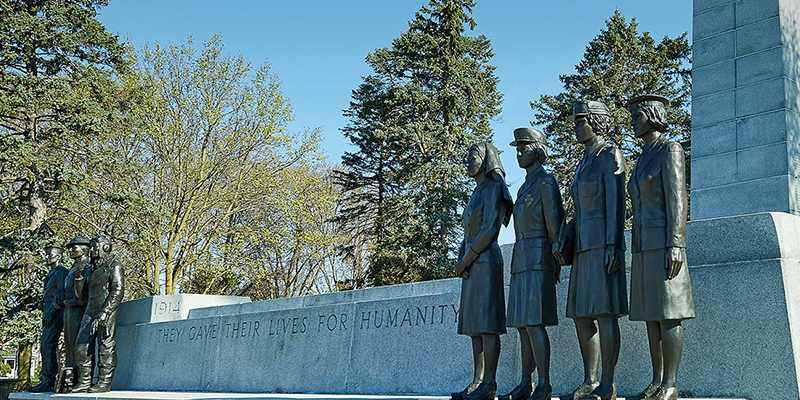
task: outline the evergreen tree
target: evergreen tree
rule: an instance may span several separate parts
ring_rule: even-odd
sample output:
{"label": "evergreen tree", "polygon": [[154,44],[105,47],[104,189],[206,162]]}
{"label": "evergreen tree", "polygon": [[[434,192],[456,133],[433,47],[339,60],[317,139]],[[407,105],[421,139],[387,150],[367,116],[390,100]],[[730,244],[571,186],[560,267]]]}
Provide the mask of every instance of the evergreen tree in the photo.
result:
{"label": "evergreen tree", "polygon": [[583,58],[575,67],[575,73],[559,76],[565,90],[555,95],[544,95],[530,104],[534,112],[533,125],[542,125],[546,133],[551,157],[550,165],[562,188],[567,188],[572,180],[577,162],[582,158],[582,147],[575,142],[571,116],[573,103],[578,99],[599,100],[606,104],[611,112],[612,128],[608,137],[620,147],[626,159],[629,171],[633,166],[633,162],[641,152],[630,126],[630,113],[623,107],[628,98],[647,93],[659,94],[673,101],[669,113],[670,130],[666,133],[668,138],[688,143],[691,121],[689,110],[691,99],[691,74],[690,65],[691,49],[685,33],[675,38],[664,37],[658,44],[648,32],[639,32],[635,17],[628,22],[618,9],[606,22],[606,28],[587,45]]}
{"label": "evergreen tree", "polygon": [[[347,136],[355,128],[360,128],[359,137],[348,136],[359,150],[343,158],[346,173],[343,185],[347,200],[375,210],[365,221],[372,238],[369,279],[375,286],[451,276],[457,246],[462,238],[460,211],[468,198],[470,185],[463,163],[469,145],[492,139],[489,119],[499,114],[502,96],[498,91],[494,68],[489,63],[493,55],[490,42],[485,36],[466,36],[477,24],[471,16],[474,0],[433,0],[422,8],[409,23],[409,29],[394,40],[391,47],[378,49],[366,58],[374,72],[354,94],[351,106],[344,114],[352,120],[345,132]],[[364,215],[346,211],[340,216],[347,221]]]}

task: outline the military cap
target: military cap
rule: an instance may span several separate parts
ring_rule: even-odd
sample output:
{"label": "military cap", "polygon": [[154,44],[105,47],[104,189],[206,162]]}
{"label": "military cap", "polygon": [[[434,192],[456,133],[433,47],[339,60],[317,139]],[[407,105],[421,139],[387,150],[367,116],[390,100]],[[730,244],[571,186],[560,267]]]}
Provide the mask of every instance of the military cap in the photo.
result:
{"label": "military cap", "polygon": [[579,116],[584,116],[590,114],[611,116],[608,108],[603,102],[588,100],[590,101],[583,100],[579,100],[574,103],[573,108],[573,118]]}
{"label": "military cap", "polygon": [[657,105],[659,104],[666,108],[670,108],[670,101],[664,97],[659,95],[651,94],[644,94],[646,95],[637,96],[630,99],[626,102],[625,107],[629,109],[635,104],[652,105]]}
{"label": "military cap", "polygon": [[546,144],[546,140],[544,134],[536,129],[528,128],[518,128],[514,130],[514,136],[515,140],[510,143],[510,146],[517,146],[518,143],[528,143],[532,142],[537,143]]}
{"label": "military cap", "polygon": [[67,247],[74,245],[84,245],[89,246],[90,244],[90,239],[86,237],[82,236],[77,236],[71,240],[67,245]]}
{"label": "military cap", "polygon": [[60,245],[56,244],[52,244],[44,247],[45,250],[52,249],[57,249],[62,251],[64,250]]}

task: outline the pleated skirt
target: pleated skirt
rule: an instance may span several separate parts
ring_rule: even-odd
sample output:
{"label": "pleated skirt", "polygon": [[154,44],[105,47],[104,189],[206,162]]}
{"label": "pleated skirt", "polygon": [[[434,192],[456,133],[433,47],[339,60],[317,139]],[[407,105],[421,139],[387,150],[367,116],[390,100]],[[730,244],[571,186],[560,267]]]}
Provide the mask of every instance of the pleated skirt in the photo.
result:
{"label": "pleated skirt", "polygon": [[574,257],[570,277],[567,302],[566,317],[573,318],[619,317],[628,314],[629,310],[628,305],[624,257],[620,268],[614,274],[608,275],[604,264],[605,249],[594,249],[576,253]]}
{"label": "pleated skirt", "polygon": [[510,283],[506,326],[517,328],[542,325],[551,326],[558,324],[556,294],[555,272],[544,270],[531,270],[511,274]]}
{"label": "pleated skirt", "polygon": [[682,320],[696,317],[688,265],[686,261],[685,249],[683,255],[684,263],[676,277],[670,280],[667,279],[666,259],[667,248],[633,253],[632,257],[631,278],[631,300],[630,319],[640,321]]}

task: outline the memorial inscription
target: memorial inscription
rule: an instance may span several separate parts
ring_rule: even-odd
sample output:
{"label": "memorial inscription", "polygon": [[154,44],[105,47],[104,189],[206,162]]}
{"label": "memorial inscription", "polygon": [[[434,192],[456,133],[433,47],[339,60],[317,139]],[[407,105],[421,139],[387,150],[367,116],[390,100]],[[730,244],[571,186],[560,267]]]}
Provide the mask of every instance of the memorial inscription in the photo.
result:
{"label": "memorial inscription", "polygon": [[[195,324],[187,327],[181,323],[175,326],[159,328],[153,331],[156,343],[166,344],[184,341],[200,341],[254,337],[318,333],[346,332],[352,329],[409,328],[413,326],[454,324],[458,323],[458,304],[453,303],[411,307],[393,307],[374,310],[324,313],[311,316],[289,316],[277,318],[252,319],[220,323]],[[154,310],[163,308],[159,305],[154,305]],[[170,309],[166,302],[159,302]],[[316,319],[316,330],[312,324]],[[353,317],[358,314],[359,320]]]}

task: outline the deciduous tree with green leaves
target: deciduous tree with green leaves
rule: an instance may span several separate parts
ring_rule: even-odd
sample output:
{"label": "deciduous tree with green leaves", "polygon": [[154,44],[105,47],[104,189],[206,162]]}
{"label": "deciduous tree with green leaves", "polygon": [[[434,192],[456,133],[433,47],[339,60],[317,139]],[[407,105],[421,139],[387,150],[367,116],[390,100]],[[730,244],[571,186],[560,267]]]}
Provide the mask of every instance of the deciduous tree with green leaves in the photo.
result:
{"label": "deciduous tree with green leaves", "polygon": [[575,142],[571,116],[573,103],[580,99],[603,101],[610,109],[612,121],[612,128],[608,138],[614,141],[621,149],[631,170],[634,161],[641,151],[630,126],[630,114],[624,107],[626,100],[635,96],[648,93],[659,94],[671,100],[673,105],[669,112],[670,130],[665,134],[672,140],[687,142],[690,136],[691,118],[689,112],[691,101],[691,51],[686,32],[675,38],[665,37],[658,42],[647,32],[640,32],[635,17],[628,22],[618,9],[606,22],[606,26],[586,47],[583,58],[575,67],[575,73],[559,76],[565,90],[555,95],[543,95],[531,104],[534,114],[532,125],[544,126],[551,154],[550,167],[563,188],[568,188],[574,175],[575,166],[582,156],[582,147]]}
{"label": "deciduous tree with green leaves", "polygon": [[366,57],[373,72],[353,94],[351,105],[344,113],[351,120],[344,133],[359,149],[343,156],[342,186],[350,206],[339,216],[352,221],[360,219],[371,237],[369,280],[374,285],[392,284],[451,276],[456,249],[462,238],[460,211],[468,198],[470,185],[463,162],[468,146],[493,138],[488,120],[499,114],[502,96],[497,90],[497,79],[490,61],[493,56],[489,39],[482,35],[468,36],[466,31],[474,29],[476,22],[471,16],[474,0],[433,0],[409,21],[409,29],[393,41],[391,47],[380,48]]}

